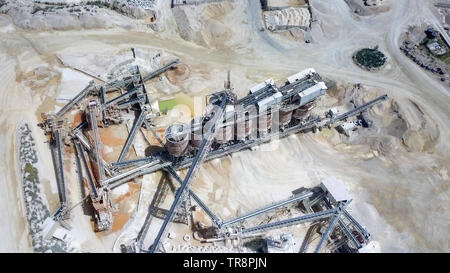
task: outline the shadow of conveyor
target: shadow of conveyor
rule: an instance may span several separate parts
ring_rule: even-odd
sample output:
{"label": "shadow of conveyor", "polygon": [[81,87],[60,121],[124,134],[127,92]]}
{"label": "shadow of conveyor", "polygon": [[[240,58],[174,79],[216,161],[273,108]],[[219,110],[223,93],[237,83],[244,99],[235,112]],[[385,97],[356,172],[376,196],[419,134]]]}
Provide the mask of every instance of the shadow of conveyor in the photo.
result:
{"label": "shadow of conveyor", "polygon": [[[136,240],[141,247],[148,232],[150,226],[154,217],[161,219],[163,219],[167,216],[168,210],[159,207],[164,201],[167,195],[169,189],[174,193],[176,189],[172,182],[168,173],[163,172],[157,188],[148,209],[148,213],[145,220],[144,224],[138,234]],[[176,217],[179,215],[175,215],[173,222],[184,223],[183,217]]]}

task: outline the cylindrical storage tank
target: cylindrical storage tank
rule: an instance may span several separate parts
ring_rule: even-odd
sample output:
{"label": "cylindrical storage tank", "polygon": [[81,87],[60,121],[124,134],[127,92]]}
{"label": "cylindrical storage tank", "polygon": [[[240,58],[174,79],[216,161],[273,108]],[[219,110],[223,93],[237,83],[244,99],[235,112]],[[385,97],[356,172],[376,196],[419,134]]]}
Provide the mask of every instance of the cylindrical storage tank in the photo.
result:
{"label": "cylindrical storage tank", "polygon": [[265,114],[266,113],[262,114],[267,116],[266,117],[265,119],[264,116],[259,116],[258,119],[258,131],[260,135],[263,135],[267,133],[270,128],[271,130],[272,121],[272,117],[271,113]]}
{"label": "cylindrical storage tank", "polygon": [[165,132],[166,146],[170,154],[175,157],[179,157],[185,153],[189,142],[188,127],[185,123],[175,123],[168,127]]}
{"label": "cylindrical storage tank", "polygon": [[286,108],[281,108],[279,112],[279,125],[282,126],[289,124],[292,118],[293,110],[289,110]]}
{"label": "cylindrical storage tank", "polygon": [[202,124],[203,119],[201,118],[194,118],[191,122],[191,131],[190,144],[193,148],[198,149],[200,148],[203,138],[203,122]]}

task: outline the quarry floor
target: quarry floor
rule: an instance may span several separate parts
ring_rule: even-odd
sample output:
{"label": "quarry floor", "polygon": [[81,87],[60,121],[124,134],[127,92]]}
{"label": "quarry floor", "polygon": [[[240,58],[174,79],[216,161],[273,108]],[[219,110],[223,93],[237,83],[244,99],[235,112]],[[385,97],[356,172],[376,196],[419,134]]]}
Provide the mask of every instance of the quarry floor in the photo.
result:
{"label": "quarry floor", "polygon": [[[321,21],[312,31],[313,44],[302,44],[284,40],[273,34],[259,31],[260,23],[254,1],[249,1],[246,14],[248,22],[235,31],[246,33],[238,44],[220,49],[207,48],[185,41],[173,33],[159,34],[123,29],[52,32],[30,32],[15,28],[6,16],[1,15],[0,49],[0,150],[3,160],[0,166],[0,209],[2,242],[0,252],[31,251],[21,197],[15,138],[17,126],[23,118],[28,120],[35,137],[39,159],[39,175],[52,212],[58,207],[57,193],[50,152],[44,135],[36,125],[40,120],[40,112],[54,110],[55,99],[58,95],[59,76],[55,77],[43,88],[31,88],[26,81],[26,74],[38,66],[48,66],[51,70],[66,69],[55,55],[76,56],[82,61],[86,53],[101,55],[105,50],[118,51],[133,47],[153,52],[161,50],[189,65],[193,71],[189,80],[175,86],[172,91],[182,91],[191,96],[200,96],[218,89],[222,86],[227,70],[231,70],[234,86],[240,96],[256,83],[271,77],[279,81],[307,67],[313,67],[320,74],[341,84],[349,83],[361,83],[368,88],[386,93],[402,107],[402,113],[409,129],[420,128],[423,120],[417,118],[411,100],[437,125],[438,137],[431,149],[413,151],[400,145],[390,152],[378,154],[365,145],[350,145],[334,142],[320,133],[292,136],[270,146],[264,146],[256,151],[244,151],[230,157],[205,164],[193,186],[194,191],[215,211],[225,219],[287,197],[297,188],[316,186],[324,177],[333,176],[344,181],[354,199],[350,207],[354,215],[373,235],[377,252],[449,252],[449,208],[450,124],[448,120],[450,112],[450,91],[418,67],[399,51],[399,39],[409,25],[425,21],[432,23],[438,20],[428,5],[418,0],[398,0],[391,2],[391,8],[388,12],[364,18],[353,15],[343,1],[333,1],[333,7],[326,1],[311,1],[312,9]],[[111,232],[98,234],[92,232],[92,223],[79,207],[73,211],[76,219],[73,224],[83,251],[96,252],[118,251],[117,242],[126,226],[125,221]],[[351,56],[359,48],[377,45],[389,58],[387,66],[380,72],[373,73],[361,70],[353,63]],[[120,212],[129,217],[137,205],[140,185],[130,185],[130,202],[123,205]],[[73,164],[68,163],[72,176],[70,187],[74,204],[78,201],[77,183]],[[158,183],[158,173],[144,178],[150,197]],[[72,82],[80,85],[79,91],[89,76],[77,72]],[[155,92],[165,92],[156,88]]]}

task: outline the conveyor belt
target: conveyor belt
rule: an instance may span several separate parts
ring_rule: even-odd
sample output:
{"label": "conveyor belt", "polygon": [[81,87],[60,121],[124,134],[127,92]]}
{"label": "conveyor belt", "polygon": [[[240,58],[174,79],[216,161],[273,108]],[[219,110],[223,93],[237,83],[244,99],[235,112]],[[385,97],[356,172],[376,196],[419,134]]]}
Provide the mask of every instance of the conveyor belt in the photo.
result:
{"label": "conveyor belt", "polygon": [[[90,188],[91,196],[92,196],[94,200],[98,198],[98,195],[96,186],[92,175],[90,170],[86,159],[85,154],[78,140],[74,140],[77,156],[77,157],[78,162],[81,157],[81,162],[84,168],[88,181]],[[81,169],[79,170],[81,177],[82,178],[83,178],[82,174],[82,170]]]}
{"label": "conveyor belt", "polygon": [[[292,134],[311,128],[315,123],[314,123],[317,119],[312,120],[312,121],[305,124],[292,127],[287,130],[273,134],[270,134],[262,138],[259,138],[255,140],[249,140],[221,148],[209,152],[205,159],[207,161],[226,156],[236,152],[256,146],[269,141],[273,138],[279,136],[280,138]],[[177,170],[182,169],[189,167],[192,163],[194,158],[188,158],[176,163],[168,164]],[[147,162],[149,158],[144,158],[140,159],[132,160],[128,161],[124,161],[120,163],[111,163],[115,167],[121,167],[124,165],[129,165],[138,164],[142,162]],[[154,170],[156,171],[160,170],[164,168],[163,163],[162,163]],[[151,161],[156,160],[152,156]]]}
{"label": "conveyor belt", "polygon": [[343,114],[331,119],[330,120],[328,123],[329,124],[342,120],[360,113],[364,111],[368,108],[377,103],[385,100],[388,98],[387,94],[380,96],[375,99],[364,104]]}
{"label": "conveyor belt", "polygon": [[341,215],[343,209],[340,205],[337,209],[336,215],[332,218],[320,240],[318,246],[317,244],[315,251],[313,252],[317,253],[321,250],[323,246],[328,239],[330,235],[331,234],[338,223],[340,215]]}
{"label": "conveyor belt", "polygon": [[254,93],[249,94],[246,96],[237,101],[238,106],[239,105],[243,105],[245,109],[246,106],[253,104],[260,100],[273,94],[274,94],[275,91],[272,86],[268,85],[266,85],[266,86],[259,90],[254,92]]}
{"label": "conveyor belt", "polygon": [[79,130],[75,130],[74,129],[73,134],[80,143],[84,146],[86,150],[91,151],[92,151],[92,148],[88,140],[84,134]]}
{"label": "conveyor belt", "polygon": [[[188,191],[191,196],[195,201],[206,213],[212,220],[215,225],[219,227],[222,226],[222,222],[220,218],[213,213],[206,204],[204,204],[200,198],[191,190],[189,189]],[[170,166],[165,168],[175,179],[176,180],[182,185],[183,181],[172,167],[171,168]]]}
{"label": "conveyor belt", "polygon": [[339,225],[342,229],[346,235],[355,245],[357,249],[360,249],[362,247],[359,241],[357,240],[348,227],[340,217],[339,221]]}
{"label": "conveyor belt", "polygon": [[62,116],[71,108],[77,103],[87,96],[91,90],[94,84],[94,81],[90,81],[87,87],[84,89],[79,93],[72,99],[61,109],[56,113],[56,117],[58,118]]}
{"label": "conveyor belt", "polygon": [[90,125],[93,133],[94,143],[94,152],[95,160],[97,164],[98,168],[99,182],[101,184],[103,184],[103,180],[105,179],[105,171],[103,163],[102,150],[100,136],[98,131],[97,122],[97,106],[96,102],[94,102],[89,104],[89,111]]}
{"label": "conveyor belt", "polygon": [[[73,135],[82,145],[89,153],[90,157],[95,161],[96,159],[91,146],[85,135],[79,130],[74,129],[73,131]],[[105,170],[108,175],[113,175],[114,173],[111,169],[108,163],[102,158],[103,164]]]}
{"label": "conveyor belt", "polygon": [[445,8],[450,9],[450,4],[448,3],[439,2],[435,4],[435,7],[441,8]]}
{"label": "conveyor belt", "polygon": [[57,168],[57,175],[58,175],[57,179],[59,187],[60,193],[60,200],[62,204],[66,204],[67,202],[67,194],[64,176],[64,169],[62,151],[61,146],[62,148],[62,140],[61,135],[59,130],[56,130],[55,135],[56,146],[58,167]]}
{"label": "conveyor belt", "polygon": [[104,108],[117,103],[123,100],[128,99],[132,96],[139,92],[142,92],[143,90],[142,84],[141,86],[138,86],[128,92],[118,96],[106,102],[103,106]]}
{"label": "conveyor belt", "polygon": [[173,61],[172,61],[163,67],[160,68],[148,74],[143,77],[143,82],[145,82],[159,75],[160,74],[165,72],[171,68],[179,63],[179,60],[177,59]]}
{"label": "conveyor belt", "polygon": [[[132,175],[133,174],[140,171],[150,167],[153,166],[157,165],[160,161],[155,161],[157,162],[151,162],[141,166],[119,174],[115,176],[108,178],[103,181],[105,185],[110,185],[115,182]],[[158,167],[160,166],[159,164]]]}
{"label": "conveyor belt", "polygon": [[144,123],[147,129],[151,132],[161,145],[161,146],[165,148],[165,145],[161,138],[159,134],[154,130],[153,129],[148,121],[144,119]]}
{"label": "conveyor belt", "polygon": [[[106,88],[106,92],[119,89],[121,87],[127,87],[131,84],[136,80],[137,76],[136,74],[133,75],[128,77],[122,80],[117,80],[113,82],[108,83],[105,87]],[[168,64],[152,72],[151,72],[143,77],[140,76],[139,70],[137,67],[137,73],[142,80],[142,84],[149,80],[168,70],[179,63],[179,59],[175,59],[177,60],[172,61]]]}
{"label": "conveyor belt", "polygon": [[117,108],[120,109],[125,109],[129,107],[130,106],[140,103],[145,103],[146,99],[147,101],[147,96],[143,95],[136,98],[132,99],[128,101],[121,102],[117,104]]}
{"label": "conveyor belt", "polygon": [[284,101],[300,93],[317,84],[316,82],[312,81],[307,81],[303,82],[294,87],[294,90],[283,95],[281,99],[281,101]]}
{"label": "conveyor belt", "polygon": [[100,101],[101,105],[104,105],[106,102],[106,92],[104,86],[101,86],[100,89],[99,93],[100,97]]}
{"label": "conveyor belt", "polygon": [[77,125],[73,130],[74,131],[79,131],[84,128],[84,127],[88,125],[87,121],[85,119],[84,121]]}
{"label": "conveyor belt", "polygon": [[141,176],[152,173],[170,165],[170,162],[166,162],[158,165],[153,165],[149,167],[141,169],[127,176],[113,182],[109,184],[109,188],[113,189],[114,188],[119,186],[130,181],[131,180],[140,176]]}
{"label": "conveyor belt", "polygon": [[350,220],[352,224],[354,224],[364,237],[364,238],[366,241],[370,240],[371,235],[366,231],[366,229],[361,226],[350,214],[347,210],[344,210],[343,212],[345,217],[346,217]]}
{"label": "conveyor belt", "polygon": [[169,183],[166,183],[166,181],[161,181],[153,197],[153,199],[149,206],[148,212],[143,225],[140,231],[137,236],[136,241],[139,251],[145,252],[148,250],[143,247],[143,245],[144,241],[147,236],[148,231],[150,227],[152,220],[155,214],[157,214],[157,207],[164,202],[166,196],[170,188]]}
{"label": "conveyor belt", "polygon": [[299,253],[306,253],[309,247],[312,240],[313,235],[314,235],[320,226],[318,222],[317,224],[312,224],[308,230],[305,236],[299,251]]}
{"label": "conveyor belt", "polygon": [[121,162],[124,158],[124,157],[128,155],[129,150],[134,140],[139,127],[140,128],[141,127],[147,112],[146,110],[141,110],[141,112],[133,126],[130,132],[122,150],[117,161],[117,162]]}
{"label": "conveyor belt", "polygon": [[[205,156],[205,161],[223,157],[239,151],[253,147],[269,141],[274,138],[278,137],[281,138],[300,132],[311,129],[316,126],[318,122],[320,122],[324,119],[320,117],[317,117],[310,120],[305,123],[295,125],[291,127],[287,128],[283,131],[279,131],[275,133],[269,134],[264,137],[253,140],[248,140],[244,142],[241,142],[220,148],[216,150],[210,151],[206,157]],[[169,163],[169,166],[171,166],[176,170],[182,169],[190,166],[193,162],[193,158],[186,158],[176,163]],[[122,164],[126,165],[139,164],[140,161],[147,162],[148,158],[142,158],[144,159],[139,159],[128,161],[124,161],[120,163],[114,163],[111,165],[120,167]],[[159,165],[155,165],[154,170],[156,171],[160,170],[164,168],[163,164],[168,163],[161,159],[161,161],[165,163],[160,163]],[[154,161],[154,158],[150,159]]]}
{"label": "conveyor belt", "polygon": [[151,162],[161,162],[159,161],[161,160],[154,156],[151,156],[143,158],[128,160],[127,161],[115,162],[111,163],[112,167],[120,169],[125,168],[132,166],[140,165]]}

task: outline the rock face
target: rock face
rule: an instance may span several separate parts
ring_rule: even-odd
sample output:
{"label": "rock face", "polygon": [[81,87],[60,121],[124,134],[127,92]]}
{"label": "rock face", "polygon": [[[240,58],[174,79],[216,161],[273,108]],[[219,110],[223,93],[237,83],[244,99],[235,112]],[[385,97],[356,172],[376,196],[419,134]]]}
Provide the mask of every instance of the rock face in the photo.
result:
{"label": "rock face", "polygon": [[113,0],[111,4],[110,8],[119,12],[124,15],[138,19],[140,19],[148,15],[147,14],[147,13],[138,1],[117,0]]}
{"label": "rock face", "polygon": [[[83,1],[76,3],[67,3],[63,1],[44,1],[38,2],[22,0],[5,0],[0,2],[0,13],[10,15],[15,25],[25,29],[46,30],[64,30],[86,28],[86,29],[101,28],[110,28],[114,26],[129,26],[130,22],[124,19],[120,14],[136,19],[143,19],[156,13],[152,10],[156,4],[156,0],[129,0],[131,1],[121,0]],[[155,29],[162,28],[154,22],[153,24]]]}
{"label": "rock face", "polygon": [[286,9],[269,11],[264,12],[264,18],[266,26],[269,30],[279,30],[284,29],[287,27],[300,27],[306,29],[310,26],[311,18],[311,14],[307,8],[295,8],[291,7]]}

